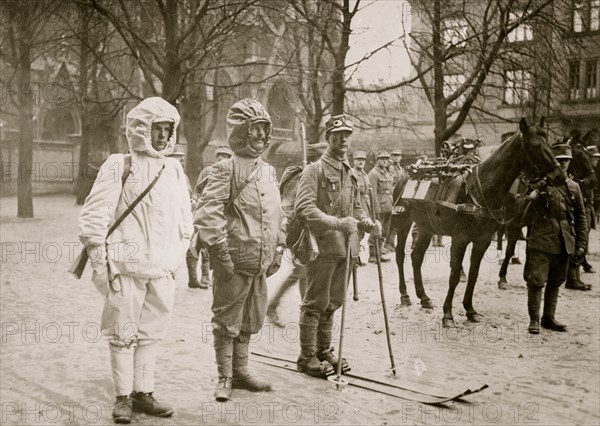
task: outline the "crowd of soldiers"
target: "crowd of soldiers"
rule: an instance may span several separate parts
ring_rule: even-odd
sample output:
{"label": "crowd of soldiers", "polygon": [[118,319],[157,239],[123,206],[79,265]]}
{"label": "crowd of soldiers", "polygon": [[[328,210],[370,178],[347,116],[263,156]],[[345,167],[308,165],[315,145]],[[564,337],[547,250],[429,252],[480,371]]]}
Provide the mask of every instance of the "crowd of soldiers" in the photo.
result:
{"label": "crowd of soldiers", "polygon": [[[153,398],[157,343],[165,335],[174,300],[174,274],[185,257],[189,275],[189,288],[212,288],[212,322],[218,379],[214,394],[217,401],[229,401],[233,390],[268,391],[272,385],[250,373],[248,366],[250,336],[260,331],[268,311],[274,317],[281,292],[268,304],[266,279],[278,271],[285,248],[292,248],[298,260],[282,291],[299,281],[302,303],[299,310],[300,344],[297,369],[309,375],[323,378],[341,365],[344,372],[350,368],[346,360],[335,357],[331,346],[334,314],[343,304],[350,274],[359,261],[359,241],[369,233],[370,262],[378,262],[375,246],[386,252],[394,250],[394,231],[389,228],[396,201],[392,197],[394,186],[407,175],[401,165],[402,151],[377,151],[375,168],[365,173],[366,152],[354,151],[352,168],[348,159],[354,127],[351,118],[344,114],[331,117],[325,125],[325,141],[308,148],[309,162],[304,168],[286,170],[279,187],[275,169],[260,157],[269,145],[273,128],[270,114],[254,99],[244,99],[231,106],[226,118],[228,145],[217,148],[218,161],[202,172],[193,190],[182,168],[183,149],[175,143],[179,115],[175,108],[160,98],[147,98],[128,113],[126,131],[130,155],[112,154],[103,165],[80,214],[80,237],[88,251],[93,271],[92,281],[103,296],[102,333],[108,338],[116,397],[113,418],[116,423],[131,423],[134,411],[161,417],[172,416],[174,408]],[[533,204],[525,273],[529,293],[530,333],[539,332],[539,312],[542,288],[547,284],[541,327],[562,331],[566,328],[554,318],[559,287],[566,278],[569,259],[583,259],[588,232],[580,187],[568,178],[566,191],[558,184],[534,190],[523,198],[523,204]],[[472,162],[475,145],[466,142],[450,154]],[[556,157],[566,172],[571,154],[568,144],[556,147]],[[301,230],[296,242],[288,240],[293,226]],[[128,258],[131,243],[137,246],[135,262]],[[196,262],[201,257],[201,281],[197,279]],[[122,179],[114,179],[114,170],[124,170]],[[593,158],[600,157],[597,152],[590,151]]]}

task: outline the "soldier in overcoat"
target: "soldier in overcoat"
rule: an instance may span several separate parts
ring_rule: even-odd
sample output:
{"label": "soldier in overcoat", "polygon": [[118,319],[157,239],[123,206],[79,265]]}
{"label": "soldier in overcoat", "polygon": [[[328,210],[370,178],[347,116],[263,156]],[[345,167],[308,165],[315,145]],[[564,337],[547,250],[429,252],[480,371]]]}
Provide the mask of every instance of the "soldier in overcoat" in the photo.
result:
{"label": "soldier in overcoat", "polygon": [[555,156],[564,172],[566,180],[562,182],[552,182],[540,190],[535,189],[525,197],[525,221],[528,227],[528,238],[524,276],[528,289],[529,333],[539,334],[540,320],[539,312],[542,298],[542,291],[545,285],[543,314],[541,318],[541,327],[556,331],[566,331],[566,325],[559,323],[555,318],[560,286],[566,281],[570,255],[583,255],[587,246],[587,229],[584,204],[579,185],[566,176],[566,171],[572,158],[570,146],[564,144],[552,146]]}

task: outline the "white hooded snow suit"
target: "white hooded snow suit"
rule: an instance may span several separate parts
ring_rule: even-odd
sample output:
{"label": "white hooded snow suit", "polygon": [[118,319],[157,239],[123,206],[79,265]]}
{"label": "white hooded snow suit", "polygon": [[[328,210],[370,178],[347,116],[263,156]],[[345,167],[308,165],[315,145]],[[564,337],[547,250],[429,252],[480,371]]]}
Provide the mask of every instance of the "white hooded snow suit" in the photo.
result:
{"label": "white hooded snow suit", "polygon": [[[92,280],[100,292],[106,296],[101,325],[103,334],[108,338],[113,355],[113,374],[118,395],[130,394],[133,375],[133,353],[135,352],[135,369],[152,367],[150,371],[135,376],[134,390],[148,392],[153,390],[153,369],[156,345],[151,344],[164,337],[173,305],[175,285],[173,275],[185,257],[192,231],[192,220],[189,195],[185,175],[181,165],[175,158],[169,158],[176,140],[175,130],[179,122],[179,115],[176,109],[160,97],[147,98],[131,110],[127,116],[126,135],[131,153],[131,172],[123,185],[124,155],[114,153],[104,163],[79,215],[80,239],[88,250],[93,271]],[[151,145],[151,126],[157,122],[169,122],[174,124],[166,148],[158,153]],[[162,174],[150,191],[107,239],[107,230],[127,208],[149,185],[164,164]],[[138,361],[139,349],[145,345],[147,354]]]}

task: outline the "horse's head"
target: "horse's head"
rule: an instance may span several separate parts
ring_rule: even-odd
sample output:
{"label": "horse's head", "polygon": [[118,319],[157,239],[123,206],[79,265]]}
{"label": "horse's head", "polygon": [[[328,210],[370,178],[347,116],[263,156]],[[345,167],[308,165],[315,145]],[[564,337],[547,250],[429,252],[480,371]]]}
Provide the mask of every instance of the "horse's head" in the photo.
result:
{"label": "horse's head", "polygon": [[542,129],[544,118],[542,118],[539,125],[528,125],[526,118],[521,118],[519,125],[524,153],[523,159],[524,165],[524,172],[532,178],[540,178],[546,176],[550,179],[560,179],[564,177],[559,165],[555,158],[548,142],[546,132]]}

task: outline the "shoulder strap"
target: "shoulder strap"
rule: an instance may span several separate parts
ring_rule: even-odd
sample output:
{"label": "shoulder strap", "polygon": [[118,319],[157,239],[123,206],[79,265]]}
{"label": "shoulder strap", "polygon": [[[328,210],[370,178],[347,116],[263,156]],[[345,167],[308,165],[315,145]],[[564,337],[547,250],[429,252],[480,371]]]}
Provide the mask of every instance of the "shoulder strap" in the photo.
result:
{"label": "shoulder strap", "polygon": [[[120,224],[133,210],[145,196],[146,196],[156,183],[165,167],[164,163],[161,168],[157,173],[152,181],[146,188],[132,203],[121,215],[110,228],[107,233],[107,237],[112,234],[112,233]],[[131,157],[128,164],[131,165]]]}
{"label": "shoulder strap", "polygon": [[[240,186],[236,190],[230,197],[230,198],[224,207],[230,207],[241,192],[250,182],[256,175],[259,169],[257,161],[253,170],[247,178],[241,182]],[[231,182],[235,184],[235,164],[233,164],[232,171],[232,175]]]}

